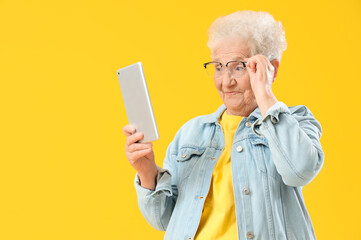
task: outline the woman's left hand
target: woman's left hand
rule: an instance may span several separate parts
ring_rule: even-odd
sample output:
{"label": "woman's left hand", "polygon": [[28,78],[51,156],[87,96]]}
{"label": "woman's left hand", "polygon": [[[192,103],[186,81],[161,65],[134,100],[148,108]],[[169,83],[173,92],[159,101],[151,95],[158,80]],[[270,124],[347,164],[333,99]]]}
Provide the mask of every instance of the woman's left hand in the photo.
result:
{"label": "woman's left hand", "polygon": [[267,58],[263,55],[256,55],[249,58],[247,58],[243,59],[247,62],[246,67],[250,77],[250,81],[252,89],[257,99],[257,96],[264,94],[265,91],[270,93],[274,77],[275,71],[274,67]]}
{"label": "woman's left hand", "polygon": [[267,58],[263,55],[256,55],[249,58],[243,58],[247,62],[246,67],[249,74],[250,78],[251,87],[256,99],[258,107],[259,107],[263,118],[264,117],[268,109],[279,100],[274,96],[271,87],[277,73],[278,72],[274,73],[279,69],[275,69],[275,68]]}

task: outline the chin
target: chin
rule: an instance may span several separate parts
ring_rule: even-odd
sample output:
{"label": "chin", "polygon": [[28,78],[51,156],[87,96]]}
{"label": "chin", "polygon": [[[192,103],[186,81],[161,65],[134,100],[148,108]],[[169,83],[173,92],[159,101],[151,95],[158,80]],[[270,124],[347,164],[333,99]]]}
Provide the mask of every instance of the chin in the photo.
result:
{"label": "chin", "polygon": [[225,99],[227,100],[223,101],[225,105],[229,108],[234,109],[239,109],[239,108],[241,109],[245,107],[247,104],[248,106],[247,102],[244,101],[244,99]]}
{"label": "chin", "polygon": [[244,114],[248,114],[258,107],[256,101],[245,101],[243,98],[242,100],[228,101],[224,101],[226,108],[233,112],[239,112]]}

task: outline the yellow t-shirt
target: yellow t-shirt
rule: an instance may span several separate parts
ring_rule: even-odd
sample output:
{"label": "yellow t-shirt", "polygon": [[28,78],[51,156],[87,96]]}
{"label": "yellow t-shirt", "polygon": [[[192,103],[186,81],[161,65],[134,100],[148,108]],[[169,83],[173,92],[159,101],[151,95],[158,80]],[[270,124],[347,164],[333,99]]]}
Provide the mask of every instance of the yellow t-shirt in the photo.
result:
{"label": "yellow t-shirt", "polygon": [[225,147],[221,155],[216,164],[211,181],[210,189],[205,201],[203,211],[198,229],[194,239],[199,240],[211,240],[215,239],[220,240],[229,240],[238,239],[237,225],[236,220],[234,195],[233,190],[231,166],[231,150],[235,132],[239,124],[243,117],[241,116],[229,115],[224,111],[219,122],[223,130],[225,138]]}

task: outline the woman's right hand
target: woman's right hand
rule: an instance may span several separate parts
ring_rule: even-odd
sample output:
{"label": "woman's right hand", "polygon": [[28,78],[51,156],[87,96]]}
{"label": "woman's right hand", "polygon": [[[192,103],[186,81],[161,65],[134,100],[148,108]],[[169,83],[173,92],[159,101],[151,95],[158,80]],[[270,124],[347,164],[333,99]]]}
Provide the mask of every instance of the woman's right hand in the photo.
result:
{"label": "woman's right hand", "polygon": [[138,173],[140,179],[142,183],[141,185],[154,190],[155,184],[155,178],[157,175],[157,166],[155,162],[153,149],[152,148],[153,144],[151,142],[147,143],[138,143],[136,142],[144,138],[144,134],[141,132],[136,132],[135,126],[129,125],[123,126],[123,131],[126,136],[126,140],[125,149],[126,156],[129,162],[132,166]]}

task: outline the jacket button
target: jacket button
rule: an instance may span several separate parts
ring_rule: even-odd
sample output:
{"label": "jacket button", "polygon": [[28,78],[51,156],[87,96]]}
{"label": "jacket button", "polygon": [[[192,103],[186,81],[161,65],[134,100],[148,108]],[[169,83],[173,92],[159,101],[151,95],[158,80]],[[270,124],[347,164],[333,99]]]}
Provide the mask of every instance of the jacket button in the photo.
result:
{"label": "jacket button", "polygon": [[187,150],[182,156],[182,158],[185,158],[187,155]]}
{"label": "jacket button", "polygon": [[278,122],[276,118],[273,116],[271,116],[271,122],[275,124],[276,123]]}
{"label": "jacket button", "polygon": [[248,195],[250,193],[249,188],[245,187],[246,188],[243,188],[242,192],[244,193],[242,194]]}
{"label": "jacket button", "polygon": [[247,232],[247,238],[249,239],[253,239],[254,237],[254,235],[252,231],[248,231],[250,232]]}
{"label": "jacket button", "polygon": [[220,132],[221,131],[220,126],[217,125],[216,130],[216,131]]}
{"label": "jacket button", "polygon": [[238,152],[244,151],[243,150],[242,146],[237,146],[236,151],[237,149],[237,153]]}
{"label": "jacket button", "polygon": [[248,123],[247,121],[245,125],[248,127],[249,127],[253,124],[252,123],[248,121]]}

